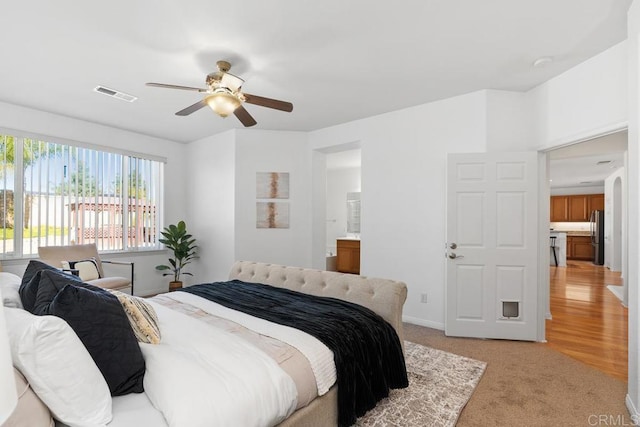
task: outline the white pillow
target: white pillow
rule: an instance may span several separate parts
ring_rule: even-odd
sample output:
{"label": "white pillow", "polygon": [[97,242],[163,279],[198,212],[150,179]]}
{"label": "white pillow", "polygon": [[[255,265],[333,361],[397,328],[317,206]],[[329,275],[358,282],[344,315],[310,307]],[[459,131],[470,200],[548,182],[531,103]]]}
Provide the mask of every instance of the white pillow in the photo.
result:
{"label": "white pillow", "polygon": [[21,278],[14,274],[6,272],[0,272],[0,294],[2,297],[2,304],[6,307],[23,308],[19,293],[19,289],[21,282]]}
{"label": "white pillow", "polygon": [[78,275],[82,281],[86,282],[100,278],[100,276],[95,258],[88,259],[76,261],[62,261],[62,268],[69,270],[69,269],[78,271]]}
{"label": "white pillow", "polygon": [[53,316],[35,316],[22,309],[7,308],[5,311],[13,361],[14,365],[22,372],[39,398],[48,406],[55,418],[72,427],[105,426],[112,418],[112,402],[110,392],[106,382],[85,347],[70,326],[63,319]]}

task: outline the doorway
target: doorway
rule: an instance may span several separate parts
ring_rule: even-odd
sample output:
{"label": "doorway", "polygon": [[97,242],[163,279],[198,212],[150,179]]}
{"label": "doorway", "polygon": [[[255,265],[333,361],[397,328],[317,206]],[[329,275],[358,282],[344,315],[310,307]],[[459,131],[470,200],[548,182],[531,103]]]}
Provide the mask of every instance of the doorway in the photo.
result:
{"label": "doorway", "polygon": [[360,204],[361,182],[361,150],[356,148],[326,154],[326,271],[337,271],[337,240],[347,238],[356,240],[360,239]]}
{"label": "doorway", "polygon": [[[605,258],[603,266],[594,265],[592,260],[579,260],[569,256],[564,267],[556,267],[551,259],[549,286],[549,300],[550,314],[546,327],[546,338],[549,346],[626,381],[627,369],[627,340],[628,316],[626,306],[626,285],[624,279],[626,248],[625,228],[626,209],[625,170],[627,142],[627,130],[576,143],[547,152],[549,160],[549,188],[551,196],[579,199],[583,195],[604,194],[605,230],[604,234]],[[563,233],[577,235],[581,233],[590,236],[590,223],[574,221],[550,222],[550,227]]]}

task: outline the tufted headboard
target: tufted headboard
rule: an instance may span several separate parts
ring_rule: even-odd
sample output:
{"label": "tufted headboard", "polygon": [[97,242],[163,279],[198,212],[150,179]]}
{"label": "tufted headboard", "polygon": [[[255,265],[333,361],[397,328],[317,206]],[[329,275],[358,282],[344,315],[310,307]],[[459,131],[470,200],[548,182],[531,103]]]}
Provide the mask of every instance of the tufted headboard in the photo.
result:
{"label": "tufted headboard", "polygon": [[277,265],[244,261],[236,261],[232,267],[229,278],[250,282],[267,284],[313,295],[331,297],[355,303],[370,309],[379,315],[394,327],[398,334],[401,344],[405,345],[402,324],[402,309],[407,296],[406,283],[386,279],[372,278],[356,275]]}

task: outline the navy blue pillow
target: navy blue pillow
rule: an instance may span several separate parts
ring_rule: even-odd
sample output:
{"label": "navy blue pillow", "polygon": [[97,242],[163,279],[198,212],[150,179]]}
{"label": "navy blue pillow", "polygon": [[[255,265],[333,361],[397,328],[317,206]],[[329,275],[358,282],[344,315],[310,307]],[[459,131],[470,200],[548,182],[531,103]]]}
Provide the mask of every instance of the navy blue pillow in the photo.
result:
{"label": "navy blue pillow", "polygon": [[[19,290],[19,292],[24,309],[33,313],[36,302],[36,299],[42,271],[49,271],[60,272],[60,270],[52,266],[37,260],[31,260],[25,270]],[[79,278],[70,274],[66,274],[70,280],[74,280],[79,283],[82,283]]]}
{"label": "navy blue pillow", "polygon": [[45,315],[49,314],[49,306],[59,292],[66,286],[70,284],[95,290],[101,291],[101,288],[85,283],[81,282],[78,277],[58,270],[41,270],[33,277],[32,282],[38,281],[38,286],[30,285],[37,290],[36,294],[35,303],[31,312],[36,315]]}
{"label": "navy blue pillow", "polygon": [[[139,345],[122,306],[116,297],[104,289],[67,279],[67,284],[62,284],[61,276],[70,276],[60,272],[42,271],[37,298],[38,303],[37,312],[42,315],[54,315],[63,319],[71,326],[86,348],[104,377],[113,396],[144,392],[143,379],[145,371],[145,363]],[[53,295],[51,301],[46,300]]]}

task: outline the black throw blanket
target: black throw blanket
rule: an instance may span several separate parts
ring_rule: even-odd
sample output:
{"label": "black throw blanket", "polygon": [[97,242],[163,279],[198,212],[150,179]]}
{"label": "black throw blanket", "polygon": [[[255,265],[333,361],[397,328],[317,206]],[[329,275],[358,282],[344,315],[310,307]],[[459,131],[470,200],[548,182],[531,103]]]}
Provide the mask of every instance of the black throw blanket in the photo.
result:
{"label": "black throw blanket", "polygon": [[338,398],[338,418],[340,427],[350,426],[383,398],[388,396],[390,388],[407,388],[408,382],[404,357],[399,339],[393,327],[372,311],[364,307],[334,298],[318,297],[272,286],[234,280],[227,282],[221,282],[191,286],[180,290],[191,293],[230,308],[283,325],[297,328],[317,338],[333,351],[337,372]]}

